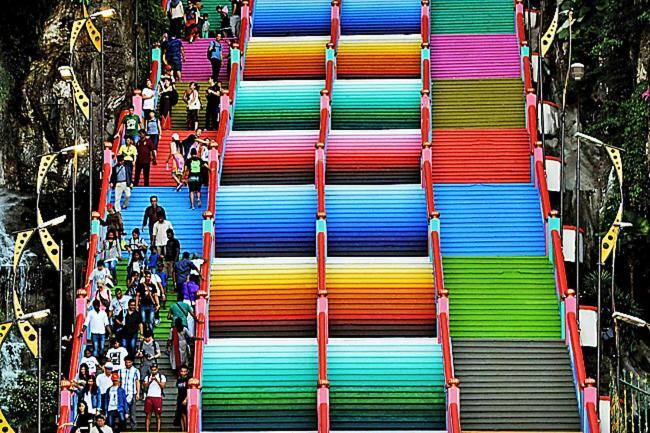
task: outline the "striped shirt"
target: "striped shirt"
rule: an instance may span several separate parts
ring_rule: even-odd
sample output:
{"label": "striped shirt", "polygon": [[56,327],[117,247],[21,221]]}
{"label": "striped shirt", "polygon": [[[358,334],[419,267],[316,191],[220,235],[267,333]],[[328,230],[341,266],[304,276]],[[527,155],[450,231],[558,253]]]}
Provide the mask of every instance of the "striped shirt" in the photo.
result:
{"label": "striped shirt", "polygon": [[120,371],[121,385],[124,389],[127,397],[127,402],[131,402],[133,398],[136,394],[136,381],[140,381],[140,372],[136,367],[132,366],[130,369],[124,368]]}

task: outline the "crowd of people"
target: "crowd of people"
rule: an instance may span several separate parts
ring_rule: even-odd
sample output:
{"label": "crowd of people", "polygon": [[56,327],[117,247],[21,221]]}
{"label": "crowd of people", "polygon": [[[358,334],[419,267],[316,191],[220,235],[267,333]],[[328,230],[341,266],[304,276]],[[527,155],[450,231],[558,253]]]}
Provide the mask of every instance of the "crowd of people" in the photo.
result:
{"label": "crowd of people", "polygon": [[[189,252],[181,252],[181,243],[175,236],[173,226],[156,196],[150,196],[150,205],[144,211],[141,227],[132,228],[130,237],[126,237],[121,213],[113,206],[108,206],[108,215],[101,223],[107,227],[107,234],[100,250],[101,258],[89,277],[95,291],[80,337],[88,332],[91,344],[84,349],[77,376],[71,382],[76,398],[77,413],[73,428],[87,431],[92,427],[104,427],[99,433],[106,433],[108,428],[117,433],[127,428],[137,429],[137,403],[143,399],[146,431],[150,431],[151,419],[155,416],[157,432],[161,429],[162,403],[168,378],[160,372],[158,363],[163,355],[161,343],[154,338],[154,331],[160,323],[161,314],[166,314],[172,325],[165,345],[178,390],[174,423],[186,431],[186,396],[192,358],[192,348],[195,321],[194,306],[200,286],[202,259],[195,253],[191,258]],[[117,263],[122,260],[125,252],[128,258],[126,274],[122,280],[118,280]],[[145,229],[150,236],[147,240],[143,235]]]}
{"label": "crowd of people", "polygon": [[[182,78],[182,68],[185,57],[182,39],[192,44],[197,38],[211,38],[206,55],[211,67],[211,77],[202,99],[200,86],[192,81],[181,97],[187,108],[187,130],[194,131],[182,139],[177,133],[172,136],[164,169],[170,172],[177,191],[188,185],[190,209],[201,208],[201,187],[209,182],[209,148],[216,143],[204,137],[199,125],[200,110],[204,109],[206,130],[219,129],[219,104],[223,89],[219,76],[223,62],[229,63],[224,54],[228,43],[239,35],[241,18],[242,0],[232,0],[229,6],[216,6],[218,23],[212,23],[200,0],[168,0],[169,31],[162,37],[161,48],[164,67],[159,83],[147,79],[139,93],[142,99],[142,116],[131,106],[120,122],[115,139],[121,140],[109,180],[110,186],[115,191],[114,204],[107,204],[107,216],[99,221],[107,230],[98,250],[100,257],[90,275],[93,290],[88,312],[79,337],[89,336],[89,344],[84,349],[76,377],[71,378],[75,416],[71,429],[85,433],[117,433],[138,428],[139,402],[143,402],[146,432],[150,430],[153,417],[157,432],[161,429],[164,392],[175,378],[178,391],[173,424],[187,431],[187,389],[191,374],[195,321],[194,306],[200,286],[202,260],[197,253],[182,252],[171,221],[155,195],[150,196],[150,205],[144,211],[141,227],[134,227],[127,237],[121,211],[128,209],[132,187],[140,185],[149,186],[151,167],[164,162],[158,159],[162,128],[169,128],[171,110],[180,100],[176,85]],[[156,339],[163,314],[172,322],[165,343]],[[174,377],[168,377],[160,371],[160,361],[167,355]],[[127,260],[126,275],[118,280],[118,263]]]}

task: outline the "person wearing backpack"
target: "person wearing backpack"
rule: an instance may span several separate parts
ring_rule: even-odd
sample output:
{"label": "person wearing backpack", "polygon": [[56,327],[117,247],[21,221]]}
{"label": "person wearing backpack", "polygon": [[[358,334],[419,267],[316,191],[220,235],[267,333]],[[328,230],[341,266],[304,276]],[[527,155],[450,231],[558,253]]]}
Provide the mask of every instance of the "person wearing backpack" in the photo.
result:
{"label": "person wearing backpack", "polygon": [[211,64],[212,70],[212,76],[211,76],[214,81],[218,81],[222,62],[222,54],[221,35],[216,33],[214,40],[210,42],[207,53],[207,57]]}
{"label": "person wearing backpack", "polygon": [[190,157],[186,163],[185,166],[186,175],[188,179],[189,193],[190,205],[190,209],[195,209],[195,195],[196,197],[197,208],[201,208],[201,176],[202,168],[205,164],[201,158],[198,155],[197,149],[191,149],[190,153]]}
{"label": "person wearing backpack", "polygon": [[152,366],[157,365],[158,360],[161,356],[161,352],[159,344],[153,337],[153,331],[148,329],[144,330],[144,338],[139,343],[138,350],[136,354],[136,358],[140,359],[140,365],[141,377],[146,377]]}

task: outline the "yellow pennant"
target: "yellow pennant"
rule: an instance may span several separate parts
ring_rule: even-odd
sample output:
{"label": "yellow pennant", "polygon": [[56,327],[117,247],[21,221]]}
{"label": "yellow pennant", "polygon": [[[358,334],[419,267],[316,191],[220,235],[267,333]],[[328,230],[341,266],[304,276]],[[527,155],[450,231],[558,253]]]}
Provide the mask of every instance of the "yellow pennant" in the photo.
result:
{"label": "yellow pennant", "polygon": [[70,38],[70,52],[74,52],[74,47],[81,31],[84,27],[84,25],[86,21],[86,19],[80,19],[74,21],[72,27]]}
{"label": "yellow pennant", "polygon": [[[0,324],[0,349],[3,344],[5,339],[9,332],[12,326],[12,322],[6,322]],[[6,419],[4,415],[0,409],[0,430],[4,433],[15,433],[11,426]]]}
{"label": "yellow pennant", "polygon": [[39,194],[44,180],[46,176],[48,171],[56,157],[56,154],[49,154],[41,157],[39,168],[37,176],[37,194]]}
{"label": "yellow pennant", "polygon": [[94,24],[91,19],[87,19],[85,24],[86,28],[88,34],[90,39],[97,51],[101,53],[103,48],[101,39],[101,35],[100,33]]}
{"label": "yellow pennant", "polygon": [[25,249],[29,241],[35,230],[36,229],[31,229],[18,232],[14,247],[13,260],[13,269],[14,275],[16,274],[18,265]]}
{"label": "yellow pennant", "polygon": [[[30,351],[34,357],[38,357],[37,335],[36,331],[29,321],[25,320],[17,321],[17,325],[22,337]],[[13,305],[14,313],[16,318],[23,316],[24,313],[20,304],[17,293],[14,288],[13,293]]]}
{"label": "yellow pennant", "polygon": [[[39,236],[43,247],[51,262],[54,266],[57,271],[60,270],[60,260],[59,253],[60,255],[59,247],[51,235],[47,227],[38,229]],[[43,220],[39,209],[37,209],[37,222],[39,226],[43,225]]]}
{"label": "yellow pennant", "polygon": [[[600,255],[601,263],[604,263],[608,258],[613,250],[616,246],[619,233],[620,230],[619,225],[621,223],[623,215],[623,203],[621,202],[614,221],[610,227],[606,235],[601,242],[601,248]],[[610,146],[604,145],[612,162],[618,179],[621,190],[622,190],[623,180],[623,168],[620,150]]]}
{"label": "yellow pennant", "polygon": [[554,39],[558,27],[559,15],[559,7],[557,7],[555,12],[554,17],[548,29],[542,38],[541,43],[541,52],[543,58],[550,48]]}
{"label": "yellow pennant", "polygon": [[81,87],[73,70],[73,78],[72,85],[76,102],[83,114],[87,121],[90,117],[90,104],[89,99]]}

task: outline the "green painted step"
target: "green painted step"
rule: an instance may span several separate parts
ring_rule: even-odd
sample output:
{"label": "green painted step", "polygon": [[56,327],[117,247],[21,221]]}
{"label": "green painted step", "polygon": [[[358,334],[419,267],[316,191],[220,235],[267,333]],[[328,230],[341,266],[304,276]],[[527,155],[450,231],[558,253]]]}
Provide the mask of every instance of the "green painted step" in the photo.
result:
{"label": "green painted step", "polygon": [[221,20],[219,16],[216,11],[216,5],[224,6],[228,6],[229,16],[232,11],[231,4],[231,0],[201,0],[202,7],[199,14],[203,15],[205,13],[209,14],[210,29],[210,33],[221,29]]}
{"label": "green painted step", "polygon": [[242,81],[237,96],[234,123],[234,130],[283,130],[287,129],[296,130],[318,130],[320,115],[320,91],[324,86],[324,82],[319,80],[285,81]]}
{"label": "green painted step", "polygon": [[[179,101],[172,109],[172,129],[177,130],[186,130],[187,118],[187,105],[182,99],[185,92],[189,85],[189,82],[181,82],[176,84],[176,88],[179,95]],[[205,93],[208,86],[208,82],[196,82],[200,85],[199,94],[201,102],[201,108],[199,111],[199,128],[205,128],[205,116],[207,104]]]}
{"label": "green painted step", "polygon": [[469,79],[435,80],[432,84],[432,126],[436,129],[461,128],[523,128],[525,124],[525,111],[523,83],[518,77],[513,79]]}
{"label": "green painted step", "polygon": [[390,79],[376,80],[337,80],[334,84],[332,102],[332,129],[348,129],[352,130],[363,129],[415,129],[420,127],[420,97],[421,81],[417,79]]}
{"label": "green painted step", "polygon": [[453,338],[551,339],[561,339],[561,327],[559,309],[557,300],[553,268],[546,257],[448,257],[443,259],[445,283],[450,292],[450,306],[451,334]]}
{"label": "green painted step", "polygon": [[431,0],[431,34],[478,34],[501,33],[515,33],[514,20],[514,2],[510,0]]}

